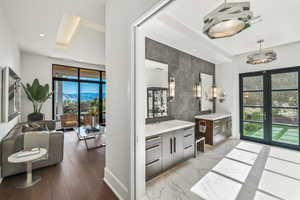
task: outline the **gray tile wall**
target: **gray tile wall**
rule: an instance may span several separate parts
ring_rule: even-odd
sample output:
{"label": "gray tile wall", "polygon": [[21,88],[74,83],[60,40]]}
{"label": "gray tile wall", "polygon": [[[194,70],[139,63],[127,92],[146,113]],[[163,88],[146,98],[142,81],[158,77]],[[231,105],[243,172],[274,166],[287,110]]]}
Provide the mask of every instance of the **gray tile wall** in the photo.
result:
{"label": "gray tile wall", "polygon": [[150,39],[146,37],[146,59],[154,60],[155,61],[165,63],[169,65],[169,76],[174,76],[176,81],[176,92],[175,101],[169,103],[169,114],[172,118],[190,121],[194,121],[194,115],[201,114],[199,105],[199,101],[195,98],[195,94],[193,90],[194,85],[199,81],[199,73],[203,73],[210,74],[215,76],[215,65],[209,62],[193,56],[168,46]]}

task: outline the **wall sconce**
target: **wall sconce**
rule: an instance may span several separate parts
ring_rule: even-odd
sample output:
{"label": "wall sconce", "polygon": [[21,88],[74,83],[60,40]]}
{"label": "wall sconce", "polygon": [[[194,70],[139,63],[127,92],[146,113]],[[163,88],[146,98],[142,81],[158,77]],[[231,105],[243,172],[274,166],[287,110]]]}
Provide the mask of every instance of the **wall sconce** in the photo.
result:
{"label": "wall sconce", "polygon": [[196,97],[199,101],[200,100],[202,96],[202,86],[200,81],[199,83],[197,83],[195,87]]}
{"label": "wall sconce", "polygon": [[212,88],[211,98],[209,100],[212,102],[218,99],[220,103],[224,102],[226,97],[226,96],[225,92],[224,92],[220,90],[220,94],[218,96],[218,91],[219,89],[215,86],[217,85],[213,85]]}
{"label": "wall sconce", "polygon": [[176,87],[175,81],[175,77],[170,77],[169,80],[169,101],[174,101],[175,99],[175,85]]}
{"label": "wall sconce", "polygon": [[213,85],[211,89],[211,97],[208,99],[212,102],[214,102],[217,98],[217,89],[216,85]]}

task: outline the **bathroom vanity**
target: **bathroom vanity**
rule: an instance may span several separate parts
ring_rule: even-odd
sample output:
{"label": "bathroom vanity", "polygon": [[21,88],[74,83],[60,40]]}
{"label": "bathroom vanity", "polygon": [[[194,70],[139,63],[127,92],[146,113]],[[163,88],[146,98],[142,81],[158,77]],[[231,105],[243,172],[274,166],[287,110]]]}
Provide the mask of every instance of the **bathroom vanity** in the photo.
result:
{"label": "bathroom vanity", "polygon": [[205,143],[211,145],[217,144],[218,143],[226,139],[232,135],[232,125],[231,114],[213,113],[211,114],[199,115],[195,116],[195,122],[196,124],[195,129],[196,137],[205,137]]}
{"label": "bathroom vanity", "polygon": [[146,179],[148,180],[158,175],[162,172],[168,169],[185,160],[194,156],[194,144],[195,140],[194,123],[185,121],[177,120],[171,120],[152,124],[146,124],[146,150]]}

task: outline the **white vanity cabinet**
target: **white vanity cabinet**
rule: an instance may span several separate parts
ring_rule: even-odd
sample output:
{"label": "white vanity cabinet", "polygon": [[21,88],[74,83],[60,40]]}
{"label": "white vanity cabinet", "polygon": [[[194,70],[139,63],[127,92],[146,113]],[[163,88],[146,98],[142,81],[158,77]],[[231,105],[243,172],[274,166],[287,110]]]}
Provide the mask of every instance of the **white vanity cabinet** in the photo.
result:
{"label": "white vanity cabinet", "polygon": [[163,135],[163,145],[162,158],[163,170],[165,170],[173,166],[183,160],[183,136],[180,130],[178,131],[174,131]]}
{"label": "white vanity cabinet", "polygon": [[[181,162],[194,156],[194,146],[195,138],[194,127],[194,123],[175,120],[171,121],[177,121],[177,123],[168,121],[157,124],[151,124],[148,130],[148,136],[146,136],[146,179],[148,180],[156,176],[161,173],[161,172],[170,168]],[[159,127],[162,130],[158,131]]]}

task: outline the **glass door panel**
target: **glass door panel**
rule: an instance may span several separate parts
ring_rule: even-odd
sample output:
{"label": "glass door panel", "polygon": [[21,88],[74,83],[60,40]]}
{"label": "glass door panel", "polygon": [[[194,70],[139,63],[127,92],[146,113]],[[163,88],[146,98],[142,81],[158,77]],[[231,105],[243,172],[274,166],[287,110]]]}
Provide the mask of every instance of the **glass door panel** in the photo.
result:
{"label": "glass door panel", "polygon": [[290,145],[299,145],[299,123],[298,86],[298,72],[289,72],[287,73],[281,73],[271,74],[271,102],[272,107],[271,111],[272,113],[271,124],[271,129],[272,133],[271,142],[280,143]]}
{"label": "glass door panel", "polygon": [[54,119],[56,120],[60,120],[62,115],[66,115],[73,116],[74,119],[77,119],[78,113],[78,84],[77,82],[67,81],[63,81],[55,80],[54,83]]}
{"label": "glass door panel", "polygon": [[97,83],[84,82],[80,83],[80,125],[83,126],[94,126],[99,125],[99,121],[100,103],[99,99],[100,95],[100,84],[98,83]]}
{"label": "glass door panel", "polygon": [[251,138],[258,140],[262,140],[265,138],[264,135],[265,130],[264,123],[264,87],[263,74],[242,77],[241,80],[242,87],[241,92],[241,111],[242,111],[241,122],[242,130],[241,128],[242,137]]}

